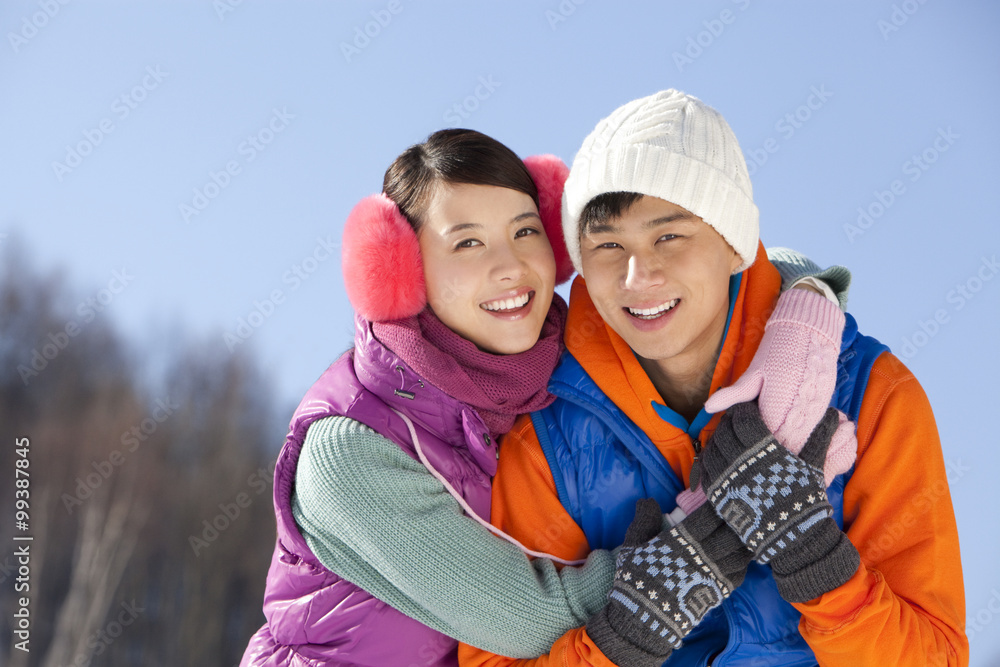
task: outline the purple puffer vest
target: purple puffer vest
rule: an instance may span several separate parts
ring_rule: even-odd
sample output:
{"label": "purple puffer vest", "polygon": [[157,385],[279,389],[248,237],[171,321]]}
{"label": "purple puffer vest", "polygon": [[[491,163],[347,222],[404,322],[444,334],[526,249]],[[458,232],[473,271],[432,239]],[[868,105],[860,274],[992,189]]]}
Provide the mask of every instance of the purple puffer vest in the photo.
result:
{"label": "purple puffer vest", "polygon": [[292,417],[289,431],[275,467],[274,501],[277,523],[277,541],[266,583],[263,609],[268,622],[252,637],[240,667],[341,665],[358,666],[457,666],[456,641],[408,617],[322,566],[308,547],[292,516],[291,499],[298,458],[310,423],[326,417],[340,415],[359,421],[396,443],[409,455],[418,460],[407,425],[392,408],[411,418],[427,461],[456,489],[479,516],[489,519],[491,479],[496,470],[497,450],[484,423],[472,408],[450,397],[422,379],[373,336],[369,322],[356,317],[355,347],[332,364],[308,391]]}

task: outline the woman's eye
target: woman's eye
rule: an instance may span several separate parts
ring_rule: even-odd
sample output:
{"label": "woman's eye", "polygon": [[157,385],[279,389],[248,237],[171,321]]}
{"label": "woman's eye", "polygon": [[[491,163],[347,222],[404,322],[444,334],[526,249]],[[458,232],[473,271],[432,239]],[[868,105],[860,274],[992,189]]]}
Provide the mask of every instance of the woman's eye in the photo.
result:
{"label": "woman's eye", "polygon": [[540,231],[535,228],[531,227],[526,227],[518,230],[515,235],[515,238],[519,238],[533,234],[538,234]]}
{"label": "woman's eye", "polygon": [[456,245],[456,249],[473,247],[477,245],[482,245],[482,243],[475,239],[467,239],[460,242]]}

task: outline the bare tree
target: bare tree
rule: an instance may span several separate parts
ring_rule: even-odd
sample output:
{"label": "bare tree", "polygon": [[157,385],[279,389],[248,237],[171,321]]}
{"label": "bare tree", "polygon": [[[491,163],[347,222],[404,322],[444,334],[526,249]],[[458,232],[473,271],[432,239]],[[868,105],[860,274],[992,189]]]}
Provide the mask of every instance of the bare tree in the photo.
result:
{"label": "bare tree", "polygon": [[[156,351],[167,359],[167,375],[153,379],[141,362],[141,346],[124,342],[107,319],[95,318],[65,337],[80,301],[59,274],[40,275],[29,266],[16,239],[8,240],[0,264],[0,422],[4,443],[30,437],[31,477],[31,653],[15,650],[10,633],[0,633],[0,663],[16,667],[56,667],[89,658],[96,665],[234,664],[263,618],[261,609],[264,581],[275,538],[270,478],[283,430],[282,419],[274,417],[268,383],[248,353],[229,355],[220,337],[198,343],[177,335],[170,349]],[[11,586],[0,586],[0,607],[8,624],[16,604]],[[0,517],[12,516],[13,496],[6,481],[0,483]],[[12,575],[10,551],[0,552],[0,584]],[[0,469],[13,470],[13,446],[0,446]],[[0,544],[12,545],[12,522],[0,518]]]}

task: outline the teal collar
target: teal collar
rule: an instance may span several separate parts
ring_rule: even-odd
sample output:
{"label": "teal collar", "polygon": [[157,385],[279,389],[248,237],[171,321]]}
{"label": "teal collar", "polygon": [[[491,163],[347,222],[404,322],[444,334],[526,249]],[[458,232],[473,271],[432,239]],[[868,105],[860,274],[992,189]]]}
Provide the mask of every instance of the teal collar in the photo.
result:
{"label": "teal collar", "polygon": [[[703,407],[690,425],[685,418],[667,406],[653,400],[652,405],[659,417],[672,425],[686,432],[691,438],[696,439],[702,429],[710,420],[713,414],[707,413]],[[741,284],[742,271],[730,277],[729,292],[729,308],[723,338],[724,343],[728,334],[728,330]]]}

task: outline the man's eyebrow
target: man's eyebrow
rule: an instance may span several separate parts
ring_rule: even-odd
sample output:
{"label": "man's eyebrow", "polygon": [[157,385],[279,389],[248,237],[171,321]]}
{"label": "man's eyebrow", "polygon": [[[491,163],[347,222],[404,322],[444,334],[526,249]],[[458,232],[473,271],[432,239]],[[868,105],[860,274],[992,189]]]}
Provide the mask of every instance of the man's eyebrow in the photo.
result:
{"label": "man's eyebrow", "polygon": [[667,223],[686,220],[694,220],[694,215],[686,211],[682,211],[664,216],[645,222],[643,226],[643,230],[648,230]]}
{"label": "man's eyebrow", "polygon": [[[694,220],[694,215],[686,211],[671,214],[647,221],[642,226],[645,231],[671,222],[679,221]],[[590,224],[585,232],[592,234],[611,233],[619,233],[622,227],[611,220]]]}
{"label": "man's eyebrow", "polygon": [[589,234],[618,233],[621,231],[621,226],[614,224],[611,220],[600,222],[595,222],[587,226],[585,232]]}

